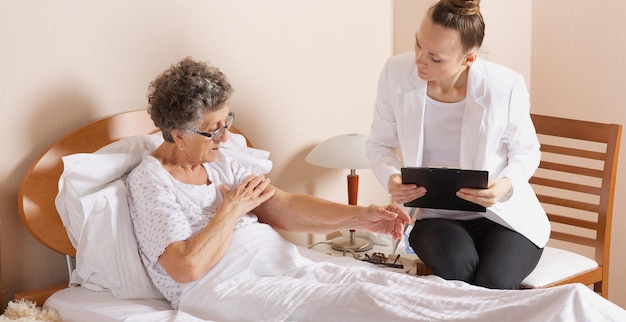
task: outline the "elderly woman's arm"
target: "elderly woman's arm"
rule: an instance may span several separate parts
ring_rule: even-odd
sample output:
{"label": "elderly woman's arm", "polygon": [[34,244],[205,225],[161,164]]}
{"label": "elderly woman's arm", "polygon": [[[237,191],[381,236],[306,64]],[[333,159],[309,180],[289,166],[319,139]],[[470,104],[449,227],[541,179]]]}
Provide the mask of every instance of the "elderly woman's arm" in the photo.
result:
{"label": "elderly woman's arm", "polygon": [[365,229],[375,232],[390,234],[395,239],[401,238],[404,225],[411,220],[402,207],[395,205],[382,206],[372,205],[367,207],[346,205],[329,201],[309,195],[301,194],[292,194],[270,186],[275,192],[274,196],[253,210],[260,220],[278,229],[290,231],[297,231],[313,233],[326,233],[341,229]]}
{"label": "elderly woman's arm", "polygon": [[224,199],[214,217],[203,230],[185,240],[174,242],[168,245],[158,260],[161,265],[174,280],[180,283],[186,283],[196,280],[216,264],[223,256],[230,243],[234,228],[239,218],[270,198],[274,194],[274,190],[269,186],[269,180],[263,176],[249,176],[238,187],[231,191],[224,186],[220,186]]}
{"label": "elderly woman's arm", "polygon": [[217,263],[223,256],[230,242],[236,222],[242,215],[251,211],[257,215],[261,221],[281,230],[323,233],[345,228],[367,229],[371,231],[390,234],[396,239],[401,237],[404,224],[409,222],[409,215],[398,205],[390,205],[385,207],[372,205],[368,207],[352,206],[332,202],[309,195],[288,193],[270,185],[269,180],[263,176],[250,176],[244,180],[242,184],[232,191],[223,185],[220,188],[224,197],[224,201],[211,221],[204,229],[186,240],[171,243],[159,258],[159,262],[171,277],[180,284],[196,280]]}

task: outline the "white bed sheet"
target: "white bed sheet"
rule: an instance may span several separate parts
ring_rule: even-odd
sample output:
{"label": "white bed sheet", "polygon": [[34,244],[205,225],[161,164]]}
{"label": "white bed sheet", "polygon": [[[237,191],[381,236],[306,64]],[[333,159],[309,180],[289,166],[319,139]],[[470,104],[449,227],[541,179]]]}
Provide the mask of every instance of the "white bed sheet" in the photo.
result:
{"label": "white bed sheet", "polygon": [[[44,308],[56,310],[64,322],[137,322],[141,321],[152,322],[198,322],[211,321],[194,317],[184,312],[172,309],[168,301],[161,299],[124,300],[118,299],[108,292],[99,292],[80,287],[70,287],[54,293],[44,304]],[[316,261],[328,261],[335,262],[341,265],[351,266],[370,265],[364,262],[357,261],[350,257],[332,257],[326,254],[308,249],[303,247],[299,247],[301,253],[306,257]]]}
{"label": "white bed sheet", "polygon": [[[181,311],[174,310],[166,300],[162,299],[124,300],[115,298],[110,292],[98,292],[80,287],[70,287],[54,293],[44,304],[45,308],[56,310],[64,322],[82,322],[86,321],[95,322],[137,322],[142,321],[159,322],[172,321],[191,322],[210,321],[194,317]],[[355,260],[351,257],[336,257],[302,247],[299,247],[300,252],[306,257],[315,261],[331,261],[343,266],[368,266],[371,264]]]}
{"label": "white bed sheet", "polygon": [[[352,283],[339,282],[344,286],[335,287],[330,284],[315,290],[307,300],[307,309],[299,312],[300,316],[288,316],[285,321],[345,321],[347,315],[340,316],[336,314],[350,306],[357,321],[385,321],[384,313],[377,317],[381,310],[394,312],[399,309],[398,302],[400,297],[414,298],[415,304],[408,313],[411,321],[578,321],[626,321],[626,311],[596,294],[587,287],[576,284],[546,289],[511,291],[496,291],[475,287],[461,282],[445,281],[435,276],[420,277],[410,276],[411,281],[401,278],[392,278],[388,275],[355,269],[365,275],[365,280],[402,287],[399,283],[412,283],[408,293],[388,294],[375,293],[363,294],[351,292],[347,297],[338,296],[355,287]],[[134,321],[209,321],[215,317],[197,318],[203,314],[196,311],[194,307],[188,305],[180,310],[173,310],[166,300],[120,300],[105,292],[97,292],[78,287],[58,291],[45,303],[45,307],[57,310],[65,322],[86,321],[101,322]],[[242,282],[232,290],[237,307],[244,311],[257,311],[260,315],[268,309],[267,304],[274,304],[285,298],[292,289],[287,281],[277,280]],[[299,247],[299,253],[316,262],[333,262],[341,266],[371,266],[371,264],[348,257],[332,257],[322,253]],[[313,279],[323,275],[331,279],[348,277],[330,266],[324,265],[314,265],[309,269],[299,270],[300,278]],[[186,295],[200,303],[210,303],[210,294],[198,288]],[[271,295],[269,303],[252,299],[253,306],[243,305],[250,293]],[[270,314],[267,321],[284,321],[279,316]],[[225,304],[229,300],[222,298]]]}

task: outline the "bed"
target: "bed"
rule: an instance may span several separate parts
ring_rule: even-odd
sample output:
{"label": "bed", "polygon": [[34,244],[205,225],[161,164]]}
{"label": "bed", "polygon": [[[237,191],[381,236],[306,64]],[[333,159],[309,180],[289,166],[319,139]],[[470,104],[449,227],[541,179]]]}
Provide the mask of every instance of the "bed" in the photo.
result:
{"label": "bed", "polygon": [[[204,321],[212,319],[200,318],[191,310],[174,310],[151,283],[139,259],[131,221],[126,210],[124,176],[147,153],[163,140],[144,109],[117,114],[95,121],[68,134],[51,145],[29,168],[20,187],[18,204],[21,217],[28,230],[39,242],[67,257],[69,283],[17,294],[15,298],[23,298],[57,311],[64,321]],[[444,281],[435,276],[409,276],[418,283],[422,283],[416,293],[422,302],[414,308],[423,320],[509,320],[546,321],[603,320],[626,321],[626,311],[581,285],[572,285],[548,289],[493,292],[452,281]],[[237,159],[252,172],[264,173],[272,169],[268,151],[254,149],[248,137],[233,126],[228,144],[221,150]],[[346,257],[334,257],[299,246],[298,251],[311,261],[361,269],[382,270],[371,264]],[[375,320],[380,307],[370,308],[364,305],[355,314],[357,320]],[[328,319],[320,310],[312,310],[308,316],[311,320]],[[393,298],[384,303],[385,310],[394,310]],[[437,311],[443,300],[449,307]],[[291,320],[271,316],[266,320]]]}

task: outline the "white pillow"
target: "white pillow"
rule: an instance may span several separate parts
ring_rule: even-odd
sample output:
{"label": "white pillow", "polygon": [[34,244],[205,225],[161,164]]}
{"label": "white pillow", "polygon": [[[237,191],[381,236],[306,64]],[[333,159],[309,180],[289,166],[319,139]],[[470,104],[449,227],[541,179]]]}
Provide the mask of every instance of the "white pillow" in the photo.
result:
{"label": "white pillow", "polygon": [[225,155],[235,159],[246,169],[251,173],[258,174],[264,174],[269,173],[272,167],[272,163],[269,159],[270,152],[263,150],[247,147],[246,138],[242,135],[229,132],[228,136],[228,140],[221,145],[221,152]]}
{"label": "white pillow", "polygon": [[116,180],[97,192],[80,198],[84,211],[89,214],[82,232],[77,249],[76,268],[72,273],[70,285],[79,285],[95,291],[109,291],[116,297],[122,299],[149,298],[163,298],[162,294],[154,286],[141,261],[127,202],[127,190],[124,177]]}
{"label": "white pillow", "polygon": [[108,291],[118,298],[124,299],[143,298],[163,298],[162,294],[155,288],[141,261],[128,208],[125,181],[126,174],[163,141],[161,133],[156,133],[151,135],[142,135],[121,139],[106,146],[92,154],[86,153],[75,154],[63,157],[64,169],[59,181],[59,193],[55,200],[56,206],[68,233],[71,242],[77,250],[76,261],[76,269],[71,273],[70,286],[81,285],[86,288],[97,291]]}
{"label": "white pillow", "polygon": [[[77,250],[76,267],[70,279],[70,285],[80,285],[96,291],[109,291],[115,296],[122,299],[143,298],[164,298],[153,285],[141,261],[128,208],[125,177],[143,158],[163,142],[161,132],[150,135],[142,135],[125,138],[110,144],[93,153],[80,153],[63,157],[64,170],[59,180],[59,191],[55,203],[71,242]],[[268,173],[271,169],[271,161],[267,160],[269,152],[245,147],[245,138],[241,135],[229,133],[229,140],[222,145],[222,152],[236,159],[245,167],[254,173]]]}
{"label": "white pillow", "polygon": [[144,151],[134,151],[136,152],[105,154],[92,154],[84,153],[74,154],[62,157],[64,168],[58,184],[59,191],[55,199],[55,204],[73,246],[77,248],[81,233],[89,217],[89,210],[83,208],[80,198],[94,193],[102,189],[108,184],[123,176],[139,163],[148,152]]}

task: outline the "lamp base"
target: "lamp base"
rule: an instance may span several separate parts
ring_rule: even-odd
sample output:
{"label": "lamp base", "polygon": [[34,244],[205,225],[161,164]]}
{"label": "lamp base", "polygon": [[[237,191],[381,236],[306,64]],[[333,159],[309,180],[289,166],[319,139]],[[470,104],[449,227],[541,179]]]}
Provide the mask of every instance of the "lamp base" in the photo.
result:
{"label": "lamp base", "polygon": [[373,248],[374,242],[368,238],[364,237],[358,237],[354,236],[354,231],[350,230],[350,237],[344,236],[337,237],[330,241],[330,244],[333,249],[340,251],[349,251],[358,252],[367,251]]}

